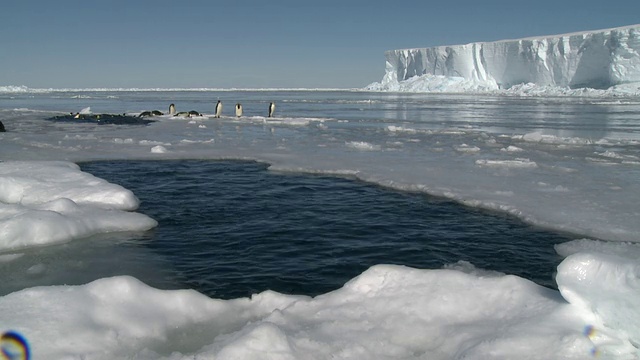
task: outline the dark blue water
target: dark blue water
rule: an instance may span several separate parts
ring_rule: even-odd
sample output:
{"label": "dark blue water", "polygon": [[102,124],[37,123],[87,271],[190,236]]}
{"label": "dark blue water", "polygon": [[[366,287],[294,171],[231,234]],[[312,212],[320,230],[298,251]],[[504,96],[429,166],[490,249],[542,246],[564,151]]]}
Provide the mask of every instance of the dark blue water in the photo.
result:
{"label": "dark blue water", "polygon": [[539,229],[512,218],[465,207],[450,201],[422,195],[394,191],[347,179],[268,172],[266,165],[249,162],[183,161],[117,161],[80,164],[83,170],[132,190],[141,200],[139,211],[157,220],[160,226],[141,237],[138,246],[144,246],[163,259],[167,274],[176,282],[216,298],[232,298],[246,296],[268,289],[285,293],[315,295],[336,289],[371,266],[377,264],[401,264],[419,268],[438,268],[463,260],[483,269],[494,270],[527,278],[545,286],[554,287],[553,273],[561,259],[552,248],[554,244],[571,240],[569,236]]}

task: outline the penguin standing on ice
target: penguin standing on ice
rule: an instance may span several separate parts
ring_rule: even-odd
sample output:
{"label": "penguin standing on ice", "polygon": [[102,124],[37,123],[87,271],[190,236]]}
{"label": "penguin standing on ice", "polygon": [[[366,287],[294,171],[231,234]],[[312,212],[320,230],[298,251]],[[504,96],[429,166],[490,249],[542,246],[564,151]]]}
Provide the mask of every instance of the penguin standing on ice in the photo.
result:
{"label": "penguin standing on ice", "polygon": [[175,106],[172,102],[172,104],[170,104],[169,109],[169,115],[173,116],[174,114],[175,116],[176,112]]}
{"label": "penguin standing on ice", "polygon": [[272,102],[270,102],[268,110],[268,117],[273,117],[273,116],[275,109],[275,104]]}
{"label": "penguin standing on ice", "polygon": [[220,100],[218,100],[215,109],[215,116],[216,118],[220,118],[222,111],[222,104]]}
{"label": "penguin standing on ice", "polygon": [[242,110],[242,105],[239,103],[237,103],[235,109],[236,116],[238,117],[238,118],[242,116],[243,108]]}

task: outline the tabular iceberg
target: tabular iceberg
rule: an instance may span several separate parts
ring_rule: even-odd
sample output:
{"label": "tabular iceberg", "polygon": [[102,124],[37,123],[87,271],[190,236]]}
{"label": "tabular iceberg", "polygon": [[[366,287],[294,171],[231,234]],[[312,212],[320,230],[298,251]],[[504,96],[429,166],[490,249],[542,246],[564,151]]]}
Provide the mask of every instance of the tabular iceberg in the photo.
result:
{"label": "tabular iceberg", "polygon": [[522,39],[425,48],[386,51],[386,73],[381,83],[375,83],[368,86],[369,90],[408,90],[421,91],[490,90],[508,89],[520,84],[531,84],[556,87],[606,89],[618,85],[640,82],[640,24],[603,30]]}

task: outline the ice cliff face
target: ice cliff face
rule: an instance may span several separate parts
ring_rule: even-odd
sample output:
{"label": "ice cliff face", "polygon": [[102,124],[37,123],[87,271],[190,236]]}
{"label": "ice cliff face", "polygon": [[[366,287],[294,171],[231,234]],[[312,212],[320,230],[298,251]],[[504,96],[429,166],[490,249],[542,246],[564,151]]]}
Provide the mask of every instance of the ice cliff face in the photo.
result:
{"label": "ice cliff face", "polygon": [[612,29],[523,39],[416,49],[392,50],[385,53],[387,62],[385,75],[381,83],[374,83],[368,87],[373,90],[395,90],[400,83],[415,81],[415,77],[421,77],[429,80],[431,84],[426,88],[455,84],[461,88],[506,89],[518,84],[532,83],[538,85],[577,88],[589,88],[602,89],[621,84],[640,82],[640,24]]}

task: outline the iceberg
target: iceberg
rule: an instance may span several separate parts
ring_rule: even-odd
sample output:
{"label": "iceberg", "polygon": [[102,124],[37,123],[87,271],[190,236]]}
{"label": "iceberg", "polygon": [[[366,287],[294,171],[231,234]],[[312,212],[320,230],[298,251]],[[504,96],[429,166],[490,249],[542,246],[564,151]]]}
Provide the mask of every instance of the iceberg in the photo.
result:
{"label": "iceberg", "polygon": [[444,92],[497,91],[515,88],[522,92],[523,85],[569,89],[588,88],[601,90],[620,87],[628,92],[637,92],[640,79],[640,24],[609,29],[539,37],[423,48],[392,50],[386,52],[386,72],[381,82],[370,84],[367,90]]}

